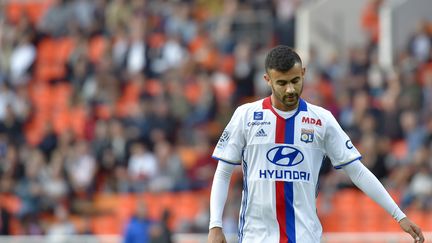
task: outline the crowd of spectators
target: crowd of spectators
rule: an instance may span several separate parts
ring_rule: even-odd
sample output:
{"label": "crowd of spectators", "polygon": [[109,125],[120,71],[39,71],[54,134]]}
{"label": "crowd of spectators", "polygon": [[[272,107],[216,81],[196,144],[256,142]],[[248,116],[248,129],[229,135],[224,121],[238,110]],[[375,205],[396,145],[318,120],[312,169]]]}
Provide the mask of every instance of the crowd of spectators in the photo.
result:
{"label": "crowd of spectators", "polygon": [[[52,213],[62,221],[68,213],[85,214],[87,204],[96,193],[131,193],[209,189],[216,165],[211,156],[213,146],[237,105],[270,94],[262,79],[264,53],[275,44],[294,45],[294,12],[302,1],[288,0],[264,1],[256,0],[228,1],[111,0],[49,0],[49,6],[36,20],[23,12],[16,18],[1,14],[0,53],[0,193],[17,195],[22,204],[16,217],[25,225],[25,234],[75,231],[72,226],[42,228],[37,222],[41,213]],[[430,22],[421,22],[406,48],[398,53],[394,67],[387,70],[378,64],[375,34],[367,46],[351,47],[348,59],[336,55],[330,58],[320,56],[318,47],[314,47],[308,66],[303,96],[306,100],[331,110],[363,155],[363,163],[388,187],[403,192],[402,208],[415,207],[425,210],[432,209],[432,26]],[[322,192],[328,196],[342,187],[353,187],[344,175],[330,168],[327,161],[322,170]],[[226,231],[236,232],[236,209],[241,189],[240,179],[227,204]],[[70,43],[70,50],[53,64],[42,57],[61,53],[60,45],[48,50],[42,47],[50,41],[56,43]],[[59,67],[60,71],[52,75],[43,75],[44,61]],[[61,90],[66,87],[59,97],[40,90]]]}

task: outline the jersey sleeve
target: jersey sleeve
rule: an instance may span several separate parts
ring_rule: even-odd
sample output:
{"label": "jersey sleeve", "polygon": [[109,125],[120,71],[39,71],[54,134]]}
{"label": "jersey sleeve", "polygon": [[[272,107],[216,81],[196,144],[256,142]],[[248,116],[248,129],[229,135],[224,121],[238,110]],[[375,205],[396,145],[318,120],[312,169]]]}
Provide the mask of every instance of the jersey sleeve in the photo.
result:
{"label": "jersey sleeve", "polygon": [[334,168],[339,169],[357,160],[361,159],[361,155],[353,144],[348,136],[343,130],[333,115],[328,111],[327,118],[327,125],[325,133],[325,138],[324,143],[327,156],[329,156],[330,159]]}
{"label": "jersey sleeve", "polygon": [[243,115],[244,117],[244,110],[239,106],[234,113],[230,121],[225,128],[214,150],[212,157],[216,159],[227,163],[236,164],[241,164],[241,158],[243,149],[245,145],[244,128]]}

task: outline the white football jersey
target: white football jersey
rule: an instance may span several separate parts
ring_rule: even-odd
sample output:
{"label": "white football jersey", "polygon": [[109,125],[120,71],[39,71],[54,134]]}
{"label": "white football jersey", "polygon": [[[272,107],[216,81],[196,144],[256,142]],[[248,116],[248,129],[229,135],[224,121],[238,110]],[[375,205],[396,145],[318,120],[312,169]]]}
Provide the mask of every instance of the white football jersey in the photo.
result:
{"label": "white football jersey", "polygon": [[332,114],[323,108],[310,104],[301,99],[297,111],[292,117],[285,119],[278,115],[271,105],[270,97],[261,100],[243,105],[237,108],[214,150],[213,157],[218,160],[234,164],[241,164],[243,171],[243,187],[242,200],[239,218],[239,242],[251,243],[256,242],[312,243],[321,242],[322,228],[316,212],[316,191],[319,173],[324,157],[328,156],[331,160],[334,167],[338,168],[360,159],[361,155],[353,145]]}

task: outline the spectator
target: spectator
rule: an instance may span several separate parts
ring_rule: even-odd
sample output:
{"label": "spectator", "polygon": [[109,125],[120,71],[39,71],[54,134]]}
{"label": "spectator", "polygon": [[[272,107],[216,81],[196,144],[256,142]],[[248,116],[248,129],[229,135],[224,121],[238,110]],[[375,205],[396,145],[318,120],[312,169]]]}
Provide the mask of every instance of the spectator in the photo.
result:
{"label": "spectator", "polygon": [[411,38],[408,43],[408,48],[413,57],[415,58],[418,63],[424,63],[428,61],[430,57],[430,53],[432,49],[432,41],[431,39],[432,37],[429,32],[429,25],[430,23],[426,20],[422,20],[417,23],[416,30],[416,31],[411,37]]}
{"label": "spectator", "polygon": [[67,151],[65,166],[67,178],[70,184],[72,199],[70,203],[71,210],[75,213],[88,213],[91,208],[91,199],[93,198],[93,194],[95,190],[95,176],[98,169],[98,166],[94,157],[90,152],[87,141],[79,141]]}
{"label": "spectator", "polygon": [[154,222],[148,218],[147,204],[143,201],[139,200],[136,206],[136,210],[134,215],[127,224],[124,234],[124,243],[150,243],[150,233],[152,226],[153,228]]}
{"label": "spectator", "polygon": [[160,141],[155,144],[155,152],[156,158],[158,162],[159,171],[158,175],[154,178],[150,184],[151,191],[174,191],[186,189],[188,188],[188,182],[185,175],[185,170],[179,156],[174,149],[173,145],[166,141]]}
{"label": "spectator", "polygon": [[74,11],[73,7],[73,3],[67,0],[55,0],[52,5],[44,15],[38,24],[37,28],[41,33],[55,37],[67,35],[72,25],[77,24],[77,20]]}
{"label": "spectator", "polygon": [[42,182],[43,200],[48,210],[54,209],[57,205],[61,203],[66,201],[69,191],[69,186],[66,180],[64,173],[64,155],[60,151],[56,150],[53,154],[47,166],[43,169]]}
{"label": "spectator", "polygon": [[154,225],[151,229],[151,238],[150,242],[153,243],[172,243],[173,241],[172,232],[168,225],[170,220],[171,214],[169,210],[164,210],[161,218],[160,222]]}
{"label": "spectator", "polygon": [[27,83],[30,78],[29,73],[30,75],[30,69],[34,62],[36,58],[36,50],[35,46],[31,42],[31,36],[27,33],[23,33],[18,38],[17,45],[13,50],[11,54],[10,61],[10,80],[12,85],[15,86],[21,85]]}
{"label": "spectator", "polygon": [[159,171],[158,164],[156,158],[152,152],[142,143],[137,142],[131,145],[130,152],[131,153],[128,164],[128,172],[130,180],[131,180],[134,192],[143,192],[148,190],[149,183],[158,175]]}
{"label": "spectator", "polygon": [[11,214],[2,204],[0,207],[0,235],[9,235],[11,234],[10,227],[11,218]]}
{"label": "spectator", "polygon": [[41,168],[46,165],[45,159],[43,155],[39,150],[33,149],[28,154],[25,158],[25,166],[24,170],[26,175],[20,179],[15,187],[15,191],[16,195],[20,198],[21,204],[20,210],[17,215],[22,218],[29,216],[31,217],[38,214],[42,209],[42,187],[40,178]]}
{"label": "spectator", "polygon": [[55,221],[49,226],[47,232],[48,242],[56,243],[59,242],[64,242],[71,235],[76,233],[76,229],[74,225],[69,219],[69,212],[67,207],[63,205],[60,204],[56,206],[54,213],[55,217]]}
{"label": "spectator", "polygon": [[405,194],[402,200],[402,207],[408,207],[412,205],[415,208],[422,210],[428,210],[432,208],[432,172],[430,167],[428,164],[428,160],[430,156],[430,149],[424,147],[416,151],[413,162],[416,169],[416,173],[414,174],[412,179],[408,186],[408,189]]}

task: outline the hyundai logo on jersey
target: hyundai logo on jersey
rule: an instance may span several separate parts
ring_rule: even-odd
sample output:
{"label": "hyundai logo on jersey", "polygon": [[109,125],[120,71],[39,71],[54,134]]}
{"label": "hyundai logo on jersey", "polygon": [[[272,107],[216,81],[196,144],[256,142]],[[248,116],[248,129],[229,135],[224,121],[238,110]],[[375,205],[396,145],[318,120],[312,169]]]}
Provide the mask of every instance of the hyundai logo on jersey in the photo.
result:
{"label": "hyundai logo on jersey", "polygon": [[273,148],[267,152],[267,159],[272,163],[276,165],[283,166],[287,166],[289,167],[294,166],[299,164],[304,160],[304,156],[301,151],[293,147],[287,146],[279,146]]}
{"label": "hyundai logo on jersey", "polygon": [[262,111],[260,112],[254,112],[254,120],[263,120],[263,112]]}

